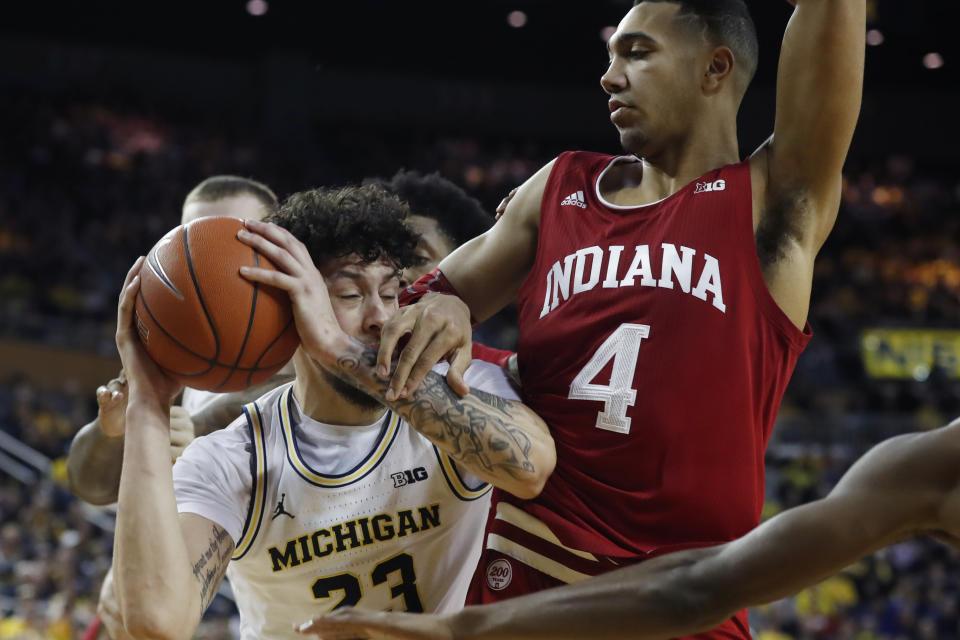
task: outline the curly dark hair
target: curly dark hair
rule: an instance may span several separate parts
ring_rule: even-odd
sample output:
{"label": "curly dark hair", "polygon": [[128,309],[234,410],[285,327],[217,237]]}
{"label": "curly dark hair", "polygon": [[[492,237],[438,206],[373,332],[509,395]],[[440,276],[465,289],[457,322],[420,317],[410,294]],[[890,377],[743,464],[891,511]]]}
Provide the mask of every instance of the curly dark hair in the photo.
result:
{"label": "curly dark hair", "polygon": [[492,226],[493,218],[483,207],[479,201],[469,195],[459,186],[435,172],[425,175],[415,171],[408,171],[400,169],[390,180],[379,178],[369,179],[366,183],[379,184],[408,203],[412,214],[426,217],[435,220],[440,231],[457,247],[488,230]]}
{"label": "curly dark hair", "polygon": [[277,211],[265,219],[288,230],[299,240],[305,244],[315,264],[319,267],[329,260],[356,253],[365,263],[385,258],[401,269],[423,263],[415,252],[419,236],[405,224],[404,220],[409,214],[408,206],[396,196],[377,185],[334,187],[323,187],[294,193],[283,202]]}

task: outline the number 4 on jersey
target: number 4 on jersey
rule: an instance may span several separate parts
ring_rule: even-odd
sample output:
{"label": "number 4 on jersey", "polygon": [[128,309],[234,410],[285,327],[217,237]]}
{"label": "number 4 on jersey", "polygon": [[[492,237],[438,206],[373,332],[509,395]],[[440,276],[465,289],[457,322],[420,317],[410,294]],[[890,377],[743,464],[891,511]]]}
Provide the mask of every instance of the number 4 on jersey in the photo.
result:
{"label": "number 4 on jersey", "polygon": [[[627,409],[635,404],[636,392],[632,387],[640,345],[643,339],[649,337],[650,325],[625,323],[619,326],[601,345],[571,383],[568,398],[573,399],[604,402],[604,409],[598,413],[596,421],[597,428],[626,434],[630,432],[631,418],[626,415]],[[612,358],[613,364],[609,384],[596,384],[591,382]]]}

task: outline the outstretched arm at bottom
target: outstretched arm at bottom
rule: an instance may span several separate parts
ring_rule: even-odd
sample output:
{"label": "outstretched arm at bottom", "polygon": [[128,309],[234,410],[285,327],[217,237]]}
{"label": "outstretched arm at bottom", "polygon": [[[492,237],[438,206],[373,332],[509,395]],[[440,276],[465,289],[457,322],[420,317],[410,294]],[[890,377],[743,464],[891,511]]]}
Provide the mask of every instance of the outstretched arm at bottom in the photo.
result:
{"label": "outstretched arm at bottom", "polygon": [[720,546],[673,553],[571,585],[483,607],[470,607],[450,616],[416,616],[341,610],[305,625],[303,632],[330,639],[354,637],[384,638],[392,640],[556,640],[589,638],[653,640],[709,630],[743,607],[774,601],[823,580],[866,554],[902,538],[925,531],[957,532],[960,522],[960,421],[938,431],[897,437],[878,446],[857,462],[827,498],[782,513],[741,538]]}

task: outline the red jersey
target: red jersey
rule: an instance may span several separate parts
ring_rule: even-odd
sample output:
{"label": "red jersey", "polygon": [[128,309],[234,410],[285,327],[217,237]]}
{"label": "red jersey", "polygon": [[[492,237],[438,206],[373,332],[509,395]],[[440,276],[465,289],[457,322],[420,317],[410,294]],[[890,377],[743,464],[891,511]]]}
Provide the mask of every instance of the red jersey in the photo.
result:
{"label": "red jersey", "polygon": [[502,368],[506,366],[510,358],[515,353],[510,351],[495,348],[476,342],[472,342],[472,358],[476,360],[481,360],[493,364]]}
{"label": "red jersey", "polygon": [[609,557],[642,557],[652,552],[723,542],[739,537],[758,524],[764,497],[764,452],[787,382],[811,332],[797,330],[770,295],[762,276],[753,234],[750,171],[748,161],[713,170],[660,202],[634,207],[615,206],[601,198],[598,183],[613,164],[637,159],[573,151],[559,156],[548,180],[542,201],[536,261],[519,291],[519,361],[523,400],[549,424],[557,449],[557,466],[540,497],[526,502],[501,492],[501,498],[540,520],[569,548]]}

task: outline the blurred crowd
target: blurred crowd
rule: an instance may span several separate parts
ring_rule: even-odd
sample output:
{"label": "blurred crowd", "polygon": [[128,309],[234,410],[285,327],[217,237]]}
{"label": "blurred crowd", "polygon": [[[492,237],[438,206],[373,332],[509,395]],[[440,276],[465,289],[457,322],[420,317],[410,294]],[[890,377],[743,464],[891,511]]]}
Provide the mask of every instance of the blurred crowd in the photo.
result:
{"label": "blurred crowd", "polygon": [[[0,337],[112,354],[116,291],[129,264],[178,221],[181,199],[194,184],[213,173],[233,173],[263,180],[283,195],[307,186],[359,181],[369,175],[392,175],[399,167],[439,172],[466,188],[492,210],[504,195],[562,149],[546,143],[433,136],[414,132],[326,131],[307,159],[271,143],[244,123],[145,113],[144,109],[23,94],[0,97]],[[836,228],[817,262],[810,319],[816,335],[801,358],[783,404],[779,432],[801,439],[847,443],[845,448],[773,449],[769,461],[769,513],[821,497],[876,434],[939,426],[960,413],[960,382],[934,367],[924,379],[873,380],[863,371],[859,335],[866,327],[955,327],[960,313],[960,171],[921,165],[911,158],[891,157],[868,163],[851,162],[844,181],[843,204]],[[17,377],[0,382],[0,428],[55,461],[37,483],[25,484],[0,470],[0,638],[71,638],[89,621],[112,545],[112,534],[90,523],[90,514],[64,489],[62,459],[74,431],[95,415],[95,400],[72,385],[44,388]],[[934,542],[922,540],[893,546],[799,596],[754,611],[752,620],[762,640],[855,638],[861,640],[959,637],[960,568],[956,556]],[[491,343],[509,347],[513,334],[483,336]],[[229,636],[223,625],[202,632],[210,637]],[[227,617],[230,609],[220,603],[217,611]]]}

